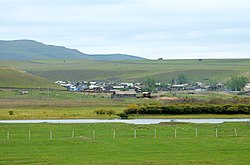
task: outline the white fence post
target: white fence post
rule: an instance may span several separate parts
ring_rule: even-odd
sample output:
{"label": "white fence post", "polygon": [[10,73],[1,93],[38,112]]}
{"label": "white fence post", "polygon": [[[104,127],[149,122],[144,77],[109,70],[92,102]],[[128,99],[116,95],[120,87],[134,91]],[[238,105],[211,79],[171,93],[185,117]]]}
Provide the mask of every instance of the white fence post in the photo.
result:
{"label": "white fence post", "polygon": [[154,131],[154,138],[157,138],[157,132],[155,128]]}
{"label": "white fence post", "polygon": [[177,130],[175,128],[175,139],[177,136]]}
{"label": "white fence post", "polygon": [[136,133],[136,129],[134,129],[134,138],[138,137],[137,136]]}
{"label": "white fence post", "polygon": [[234,130],[235,132],[235,136],[238,136],[237,133],[236,127]]}
{"label": "white fence post", "polygon": [[116,137],[116,133],[114,129],[113,131],[113,139],[117,138]]}
{"label": "white fence post", "polygon": [[50,134],[50,139],[51,141],[53,137],[53,133],[51,129]]}
{"label": "white fence post", "polygon": [[28,137],[29,141],[31,138],[31,131],[29,130]]}
{"label": "white fence post", "polygon": [[215,131],[216,131],[215,134],[216,132],[216,137],[218,137],[218,132],[217,127]]}
{"label": "white fence post", "polygon": [[196,137],[198,137],[198,129],[196,127]]}
{"label": "white fence post", "polygon": [[72,138],[74,138],[75,132],[76,131],[72,130]]}
{"label": "white fence post", "polygon": [[10,136],[10,132],[8,130],[7,132],[7,140],[9,140]]}

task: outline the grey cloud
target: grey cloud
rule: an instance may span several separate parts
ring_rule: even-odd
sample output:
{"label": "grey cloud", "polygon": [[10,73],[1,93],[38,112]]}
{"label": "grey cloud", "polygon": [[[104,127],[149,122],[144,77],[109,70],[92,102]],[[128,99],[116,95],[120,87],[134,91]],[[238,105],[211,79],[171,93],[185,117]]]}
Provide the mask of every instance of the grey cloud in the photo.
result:
{"label": "grey cloud", "polygon": [[0,0],[0,33],[1,39],[15,39],[24,38],[33,39],[51,44],[57,44],[78,49],[84,52],[91,53],[122,53],[135,54],[151,58],[160,56],[180,58],[180,56],[188,58],[196,57],[199,53],[209,58],[209,52],[212,56],[220,54],[224,56],[229,52],[240,54],[245,57],[250,51],[249,45],[250,39],[250,2],[246,0],[212,0],[208,1],[192,0],[107,0],[55,0],[51,1],[45,0]]}

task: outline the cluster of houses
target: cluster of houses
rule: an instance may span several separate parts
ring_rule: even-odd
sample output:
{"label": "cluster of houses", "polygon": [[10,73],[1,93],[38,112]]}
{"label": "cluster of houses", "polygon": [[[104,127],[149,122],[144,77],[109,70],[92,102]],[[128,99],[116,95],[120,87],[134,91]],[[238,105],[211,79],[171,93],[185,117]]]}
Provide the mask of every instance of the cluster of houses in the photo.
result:
{"label": "cluster of houses", "polygon": [[60,85],[70,91],[74,91],[90,93],[109,93],[113,94],[110,96],[113,98],[136,98],[137,93],[141,93],[142,91],[142,84],[138,83],[112,83],[97,81],[99,82],[94,82],[82,81],[74,83],[67,81],[68,82],[62,81],[56,81],[55,83]]}
{"label": "cluster of houses", "polygon": [[86,92],[93,93],[112,93],[116,91],[135,91],[136,93],[140,93],[142,88],[142,84],[138,83],[111,83],[98,81],[98,82],[80,81],[79,82],[61,81],[56,81],[55,83],[60,85],[70,91]]}
{"label": "cluster of houses", "polygon": [[[225,88],[223,84],[219,83],[211,85],[212,84],[206,84],[199,82],[193,83],[192,85],[190,84],[165,84],[157,82],[154,87],[153,90],[148,88],[149,87],[145,84],[141,83],[114,83],[99,81],[91,81],[93,82],[85,81],[72,82],[68,81],[56,81],[55,83],[60,85],[64,87],[69,91],[74,91],[90,93],[112,93],[111,98],[137,97],[137,94],[140,93],[140,97],[145,97],[150,98],[151,96],[151,92],[166,91],[178,91],[182,90],[197,91],[204,91],[221,90],[221,91],[225,90]],[[250,84],[248,84],[248,89],[250,86]]]}
{"label": "cluster of houses", "polygon": [[[60,85],[70,91],[89,92],[89,93],[93,92],[98,93],[111,93],[115,91],[134,91],[138,93],[142,92],[144,88],[148,88],[146,87],[148,86],[142,83],[113,83],[97,81],[98,82],[81,81],[77,82],[63,81],[56,81],[55,83]],[[221,90],[225,90],[224,85],[220,83],[214,84],[215,85],[206,84],[199,82],[197,82],[193,84],[173,84],[175,85],[167,84],[163,84],[159,82],[155,84],[155,87],[154,91],[166,91],[187,90],[204,91]],[[250,84],[247,85],[250,86]]]}
{"label": "cluster of houses", "polygon": [[222,91],[226,89],[225,88],[224,84],[220,83],[212,84],[207,84],[199,82],[195,82],[197,83],[189,84],[179,84],[173,85],[171,86],[171,90],[187,90],[202,91],[213,91],[218,90]]}

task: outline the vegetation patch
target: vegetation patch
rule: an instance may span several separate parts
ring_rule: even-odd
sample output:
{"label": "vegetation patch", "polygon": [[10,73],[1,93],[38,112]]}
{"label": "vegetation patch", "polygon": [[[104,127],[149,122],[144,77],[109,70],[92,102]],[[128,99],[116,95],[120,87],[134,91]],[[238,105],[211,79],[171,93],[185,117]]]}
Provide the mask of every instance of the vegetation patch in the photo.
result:
{"label": "vegetation patch", "polygon": [[105,110],[101,109],[99,110],[95,110],[95,113],[98,115],[114,115],[115,114],[114,110]]}
{"label": "vegetation patch", "polygon": [[242,104],[243,105],[238,104],[230,105],[210,105],[212,104],[206,105],[194,105],[181,104],[177,105],[171,105],[163,106],[153,105],[141,106],[136,108],[132,107],[127,107],[129,108],[123,112],[126,114],[250,114],[250,105],[246,105]]}

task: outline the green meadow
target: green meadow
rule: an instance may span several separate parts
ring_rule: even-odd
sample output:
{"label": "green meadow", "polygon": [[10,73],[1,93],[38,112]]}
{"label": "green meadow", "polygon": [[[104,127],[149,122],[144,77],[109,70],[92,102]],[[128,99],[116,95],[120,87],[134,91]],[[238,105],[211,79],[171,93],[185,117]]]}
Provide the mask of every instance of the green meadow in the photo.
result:
{"label": "green meadow", "polygon": [[63,90],[63,88],[58,85],[51,82],[44,78],[30,74],[26,72],[15,67],[0,66],[0,88],[26,88],[30,89],[35,88],[51,88],[61,90]]}
{"label": "green meadow", "polygon": [[[0,119],[39,119],[82,118],[119,118],[116,114],[122,112],[128,108],[128,106],[136,104],[139,105],[165,105],[171,103],[171,100],[159,99],[111,99],[110,94],[93,94],[74,92],[55,90],[33,90],[29,90],[29,94],[21,94],[21,90],[4,90],[0,91]],[[249,98],[242,96],[238,96],[234,94],[229,94],[225,95],[224,93],[212,92],[201,93],[189,95],[187,93],[177,92],[174,98],[179,99],[185,98],[190,100],[195,99],[202,100],[213,103],[217,101],[226,101],[231,100],[231,102],[241,101],[248,102]],[[130,118],[248,118],[250,115],[206,115],[201,115],[131,115]],[[165,97],[162,98],[173,98],[173,94],[171,92],[162,93]],[[113,114],[97,114],[96,111],[111,111]]]}
{"label": "green meadow", "polygon": [[204,59],[200,61],[196,59],[190,60],[165,60],[161,61],[155,60],[126,61],[102,61],[80,60],[47,60],[25,61],[0,61],[0,66],[12,66],[17,67],[34,75],[40,76],[52,81],[61,80],[67,80],[76,81],[85,80],[89,81],[94,80],[127,81],[144,81],[148,77],[154,77],[156,80],[170,82],[173,78],[177,78],[179,74],[187,75],[189,81],[204,81],[213,82],[211,81],[225,82],[229,79],[231,75],[243,75],[249,77],[250,73],[249,69],[250,65],[250,59]]}
{"label": "green meadow", "polygon": [[219,164],[234,164],[241,165],[249,164],[250,160],[249,154],[250,150],[250,128],[249,123],[200,124],[176,123],[166,123],[151,125],[137,125],[116,123],[110,124],[101,123],[99,124],[44,124],[0,124],[0,164],[94,164],[118,164],[129,165],[134,164],[138,165],[153,164]]}
{"label": "green meadow", "polygon": [[[237,164],[241,165],[249,164],[250,160],[249,154],[250,150],[250,128],[249,123],[198,124],[178,123],[174,122],[151,125],[138,125],[117,123],[83,124],[0,124],[0,164],[90,164],[94,165],[101,164],[143,165],[148,164],[198,164]],[[75,81],[84,80],[93,81],[97,80],[122,81],[144,81],[148,76],[153,77],[157,80],[167,82],[181,74],[187,75],[189,81],[225,82],[233,75],[242,75],[250,77],[250,59],[235,59],[211,60],[206,59],[201,61],[195,60],[173,60],[155,61],[151,60],[135,61],[92,61],[80,60],[76,61],[66,60],[6,61],[0,61],[0,86],[5,87],[0,90],[0,120],[25,119],[63,119],[94,118],[109,119],[118,118],[117,113],[121,113],[129,106],[134,104],[141,105],[158,105],[172,103],[171,99],[202,100],[212,104],[221,101],[237,102],[241,101],[248,102],[249,96],[239,96],[235,94],[215,92],[198,93],[190,95],[186,92],[175,92],[173,97],[172,91],[153,95],[162,95],[164,99],[111,99],[109,94],[94,94],[67,92],[56,86],[52,82],[58,80],[66,80]],[[249,115],[135,115],[128,116],[132,118],[237,118],[249,118]],[[113,114],[97,114],[96,111],[109,111]],[[24,87],[28,94],[21,94]]]}

